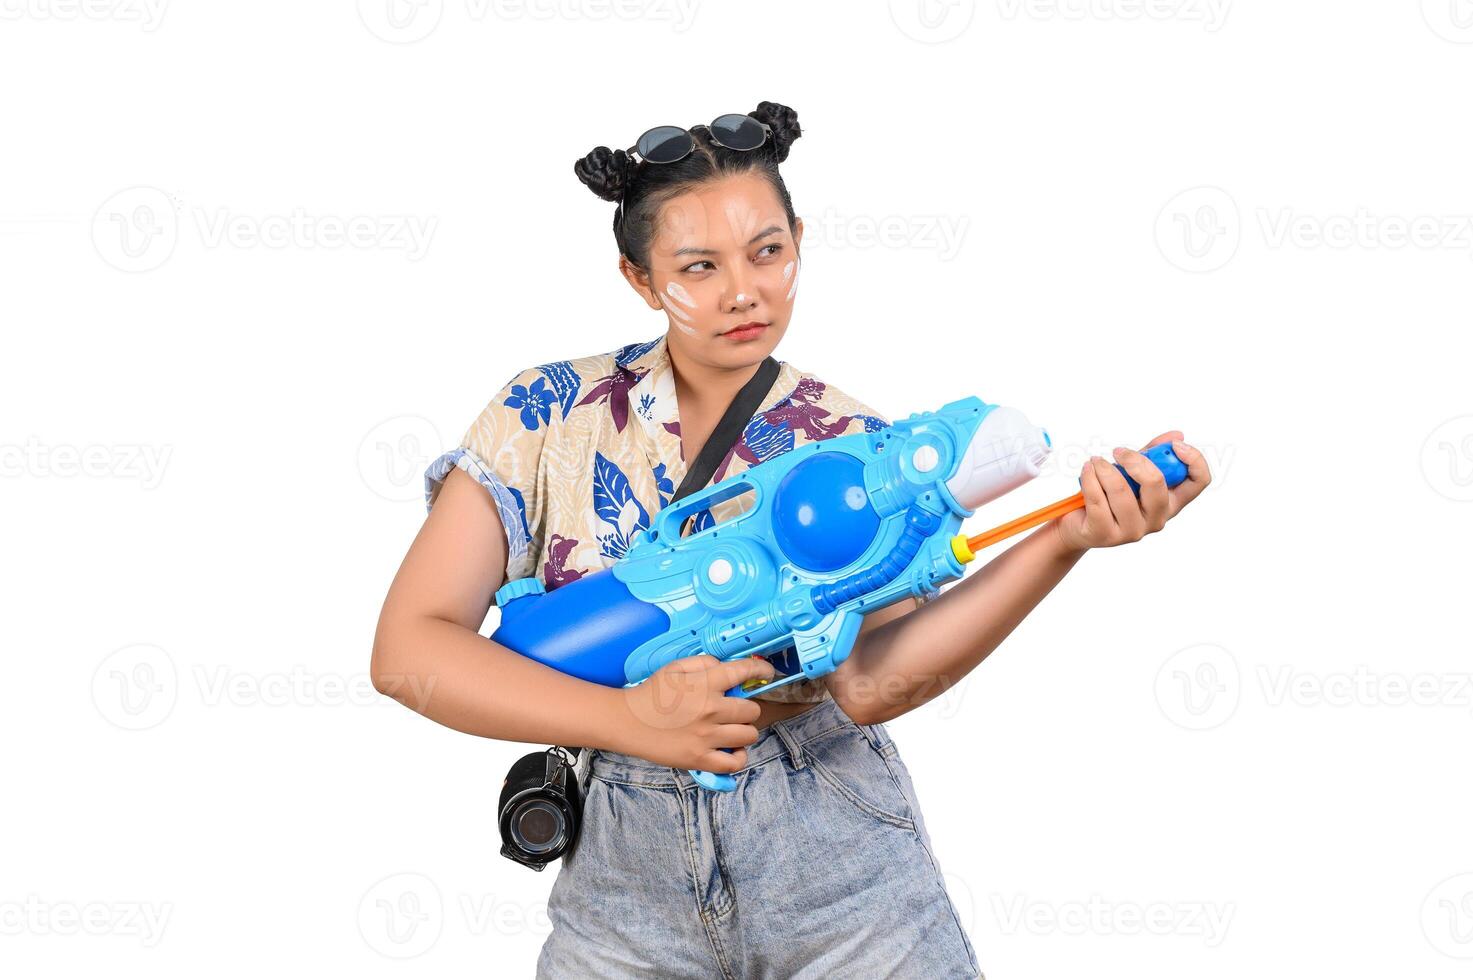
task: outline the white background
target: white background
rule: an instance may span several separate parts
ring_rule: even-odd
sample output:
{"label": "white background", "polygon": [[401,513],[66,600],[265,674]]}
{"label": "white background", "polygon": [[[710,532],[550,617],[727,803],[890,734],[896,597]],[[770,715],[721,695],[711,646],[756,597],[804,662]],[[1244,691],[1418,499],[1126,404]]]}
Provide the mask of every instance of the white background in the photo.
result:
{"label": "white background", "polygon": [[889,725],[911,770],[948,884],[989,978],[1466,977],[1473,955],[1467,549],[1473,544],[1473,394],[1469,394],[1473,9],[1466,0],[1357,3],[1202,0],[1009,0],[828,4],[565,0],[514,7],[459,0],[414,5],[0,0],[0,264],[4,677],[0,690],[6,785],[0,823],[0,970],[11,976],[531,976],[555,871],[535,874],[498,857],[493,807],[505,767],[531,747],[456,734],[374,694],[366,673],[378,605],[423,515],[420,472],[518,368],[653,338],[665,328],[616,275],[610,206],[578,184],[571,164],[596,145],[625,146],[655,123],[692,124],[769,99],[795,107],[805,131],[783,170],[808,232],[799,308],[778,354],[896,418],[968,394],[1021,408],[1055,435],[1061,465],[967,524],[971,532],[1073,491],[1082,458],[1177,426],[1215,462],[1215,485],[1159,536],[1087,557],[1004,646],[956,690]]}

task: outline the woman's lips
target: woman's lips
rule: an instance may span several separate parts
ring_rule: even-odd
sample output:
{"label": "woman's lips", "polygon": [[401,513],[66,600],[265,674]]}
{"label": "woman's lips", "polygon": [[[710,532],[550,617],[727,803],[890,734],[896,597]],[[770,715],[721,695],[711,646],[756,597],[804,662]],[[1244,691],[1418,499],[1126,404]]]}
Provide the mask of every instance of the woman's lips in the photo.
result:
{"label": "woman's lips", "polygon": [[768,324],[756,322],[751,322],[725,332],[719,335],[732,340],[747,340],[759,336],[766,328]]}

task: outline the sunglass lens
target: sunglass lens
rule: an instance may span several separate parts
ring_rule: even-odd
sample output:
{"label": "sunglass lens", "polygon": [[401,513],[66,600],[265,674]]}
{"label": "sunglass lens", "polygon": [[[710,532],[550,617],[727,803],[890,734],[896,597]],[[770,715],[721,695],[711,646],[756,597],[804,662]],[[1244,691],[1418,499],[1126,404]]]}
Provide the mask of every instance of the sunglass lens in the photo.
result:
{"label": "sunglass lens", "polygon": [[766,135],[761,124],[750,116],[743,114],[726,114],[713,121],[710,128],[713,135],[722,145],[735,150],[752,150],[763,144]]}
{"label": "sunglass lens", "polygon": [[651,129],[642,135],[636,145],[636,149],[642,159],[650,162],[662,164],[676,162],[689,153],[692,147],[690,135],[682,128],[671,126],[662,126]]}

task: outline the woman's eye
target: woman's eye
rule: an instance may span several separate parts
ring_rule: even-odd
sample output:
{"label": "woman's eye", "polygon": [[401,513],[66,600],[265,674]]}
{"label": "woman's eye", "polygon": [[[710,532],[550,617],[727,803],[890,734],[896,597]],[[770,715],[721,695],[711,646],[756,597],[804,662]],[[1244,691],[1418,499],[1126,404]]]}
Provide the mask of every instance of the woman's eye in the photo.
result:
{"label": "woman's eye", "polygon": [[759,250],[758,255],[761,258],[768,249],[774,250],[768,254],[770,255],[776,255],[781,252],[783,246],[779,242],[765,246]]}
{"label": "woman's eye", "polygon": [[712,265],[709,261],[701,260],[683,268],[682,271],[688,273],[702,271],[707,271],[705,270],[697,268],[701,266],[708,266]]}

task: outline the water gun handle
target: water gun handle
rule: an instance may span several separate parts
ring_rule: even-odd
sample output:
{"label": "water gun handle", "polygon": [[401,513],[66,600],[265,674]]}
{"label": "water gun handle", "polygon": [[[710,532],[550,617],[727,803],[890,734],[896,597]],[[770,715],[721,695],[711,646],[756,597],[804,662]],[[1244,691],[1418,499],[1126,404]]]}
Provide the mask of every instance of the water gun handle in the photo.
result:
{"label": "water gun handle", "polygon": [[[697,770],[688,770],[694,781],[705,789],[725,792],[729,792],[735,789],[736,782],[734,776],[730,774],[721,774]],[[749,681],[742,685],[737,685],[725,692],[725,697],[744,698],[749,697],[747,685],[757,688],[763,686],[753,681]],[[720,750],[730,753],[735,750],[728,748]]]}
{"label": "water gun handle", "polygon": [[[1168,488],[1174,488],[1184,482],[1188,474],[1188,469],[1174,453],[1171,443],[1167,442],[1143,451],[1142,454],[1161,470]],[[1123,474],[1133,493],[1139,496],[1140,486],[1119,463],[1115,467]]]}

